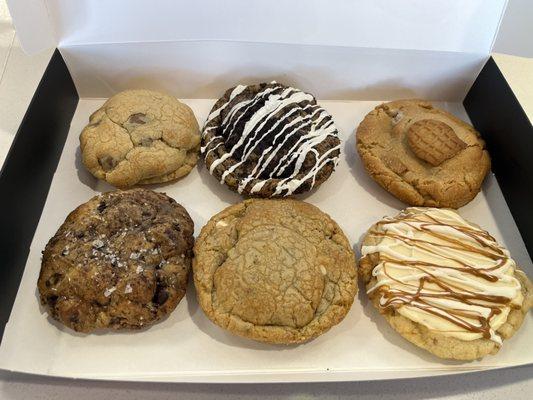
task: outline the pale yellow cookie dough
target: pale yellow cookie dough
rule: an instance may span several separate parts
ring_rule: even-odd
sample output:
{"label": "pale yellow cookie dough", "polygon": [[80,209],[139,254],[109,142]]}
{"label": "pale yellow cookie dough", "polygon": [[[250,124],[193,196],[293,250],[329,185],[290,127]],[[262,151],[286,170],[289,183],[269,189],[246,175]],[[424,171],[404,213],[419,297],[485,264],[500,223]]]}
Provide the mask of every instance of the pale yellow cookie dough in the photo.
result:
{"label": "pale yellow cookie dough", "polygon": [[197,163],[200,141],[199,126],[191,109],[173,97],[162,93],[146,90],[128,90],[111,97],[104,105],[90,116],[90,123],[80,134],[80,144],[83,163],[94,176],[120,188],[126,188],[138,184],[149,184],[167,182],[187,175]]}

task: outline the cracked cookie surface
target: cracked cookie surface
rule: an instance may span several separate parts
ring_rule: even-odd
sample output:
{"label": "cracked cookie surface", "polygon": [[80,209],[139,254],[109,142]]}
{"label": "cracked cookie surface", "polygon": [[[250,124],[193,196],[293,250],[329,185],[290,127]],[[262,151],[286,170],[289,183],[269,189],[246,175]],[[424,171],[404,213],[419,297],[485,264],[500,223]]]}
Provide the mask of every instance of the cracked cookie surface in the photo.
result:
{"label": "cracked cookie surface", "polygon": [[150,184],[167,182],[187,175],[197,163],[200,144],[200,135],[197,121],[191,109],[173,97],[166,94],[147,90],[129,90],[117,94],[106,101],[104,105],[90,116],[90,124],[85,127],[80,136],[80,146],[84,165],[95,177],[102,179],[119,188],[126,188],[138,184]]}
{"label": "cracked cookie surface", "polygon": [[211,218],[201,231],[194,248],[195,256],[193,264],[194,280],[199,302],[206,315],[216,324],[238,335],[263,342],[285,344],[305,342],[322,334],[341,321],[350,309],[357,290],[355,256],[347,239],[338,225],[329,216],[310,204],[294,200],[271,200],[251,199],[229,207]]}
{"label": "cracked cookie surface", "polygon": [[172,199],[164,194],[142,189],[110,192],[94,197],[71,212],[43,251],[42,265],[38,282],[41,303],[47,307],[49,315],[75,331],[88,332],[101,328],[122,329],[138,329],[152,324],[173,311],[185,293],[192,255],[193,240],[193,222],[186,210]]}
{"label": "cracked cookie surface", "polygon": [[367,171],[381,186],[401,200],[410,205],[419,206],[459,208],[472,200],[480,190],[483,180],[490,169],[490,157],[478,132],[471,126],[449,113],[434,107],[428,102],[421,100],[400,100],[379,105],[365,117],[357,129],[356,138],[357,150]]}

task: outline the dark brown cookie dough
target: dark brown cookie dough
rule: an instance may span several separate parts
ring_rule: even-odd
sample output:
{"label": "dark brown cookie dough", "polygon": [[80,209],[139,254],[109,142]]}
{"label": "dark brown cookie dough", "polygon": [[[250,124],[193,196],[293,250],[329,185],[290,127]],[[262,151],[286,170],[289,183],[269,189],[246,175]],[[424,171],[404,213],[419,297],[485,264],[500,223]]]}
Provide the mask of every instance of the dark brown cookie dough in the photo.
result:
{"label": "dark brown cookie dough", "polygon": [[38,285],[41,303],[46,306],[51,316],[76,331],[89,332],[100,328],[123,329],[137,329],[151,324],[162,318],[174,309],[185,293],[192,255],[193,237],[193,222],[186,210],[172,199],[164,194],[142,189],[110,192],[94,197],[71,212],[44,250]]}
{"label": "dark brown cookie dough", "polygon": [[318,105],[312,95],[278,83],[274,82],[247,86],[240,85],[227,90],[223,97],[215,103],[203,129],[201,150],[208,170],[218,180],[239,193],[260,197],[281,197],[308,191],[324,182],[334,170],[340,154],[340,142],[337,130],[330,115]]}

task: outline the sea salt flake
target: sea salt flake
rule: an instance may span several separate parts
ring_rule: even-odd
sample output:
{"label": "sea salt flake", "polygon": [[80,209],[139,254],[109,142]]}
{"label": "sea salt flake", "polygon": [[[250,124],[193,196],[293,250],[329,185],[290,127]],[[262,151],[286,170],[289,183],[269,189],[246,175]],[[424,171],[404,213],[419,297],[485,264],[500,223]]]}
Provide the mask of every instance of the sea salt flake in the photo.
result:
{"label": "sea salt flake", "polygon": [[137,266],[136,271],[137,274],[142,273],[144,270],[142,266]]}
{"label": "sea salt flake", "polygon": [[139,253],[138,253],[135,252],[131,253],[129,258],[134,260],[138,259],[140,255],[139,254]]}
{"label": "sea salt flake", "polygon": [[105,290],[104,295],[105,297],[109,297],[116,289],[116,287],[112,286],[114,287],[109,288]]}
{"label": "sea salt flake", "polygon": [[129,284],[127,284],[124,291],[125,294],[131,293],[133,291],[131,285]]}
{"label": "sea salt flake", "polygon": [[104,242],[102,240],[98,239],[97,239],[92,242],[92,246],[97,249],[98,249],[104,246]]}

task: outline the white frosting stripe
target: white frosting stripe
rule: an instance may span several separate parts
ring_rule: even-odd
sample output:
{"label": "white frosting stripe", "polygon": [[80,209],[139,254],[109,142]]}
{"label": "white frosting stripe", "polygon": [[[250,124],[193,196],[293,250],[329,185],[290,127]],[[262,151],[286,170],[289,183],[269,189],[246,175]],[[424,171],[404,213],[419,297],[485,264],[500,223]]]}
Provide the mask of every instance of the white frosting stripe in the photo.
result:
{"label": "white frosting stripe", "polygon": [[[290,195],[306,182],[314,186],[317,175],[328,163],[337,164],[340,146],[319,152],[317,148],[330,136],[337,137],[338,133],[328,113],[314,102],[313,96],[293,88],[273,83],[266,86],[252,97],[240,96],[248,87],[240,85],[234,88],[230,94],[228,101],[219,106],[209,114],[203,132],[205,142],[200,151],[206,156],[214,154],[223,145],[225,152],[211,163],[209,170],[212,175],[217,167],[230,158],[236,161],[222,173],[221,184],[241,166],[246,166],[251,173],[239,181],[238,190],[240,194],[248,187],[250,193],[258,192],[270,181],[276,181],[274,195]],[[314,163],[311,167],[306,167],[305,176],[302,177],[302,167],[311,154]],[[248,184],[254,184],[249,189]]]}
{"label": "white frosting stripe", "polygon": [[519,307],[523,300],[520,283],[514,276],[516,264],[509,256],[509,252],[501,246],[485,231],[469,223],[451,210],[431,208],[408,208],[394,218],[384,218],[369,232],[365,242],[372,238],[376,245],[362,246],[362,257],[378,252],[380,261],[374,268],[371,275],[377,280],[373,287],[368,288],[368,293],[380,290],[380,306],[393,307],[402,315],[435,331],[464,340],[473,340],[484,337],[501,344],[501,339],[496,332],[505,322],[512,307]]}

